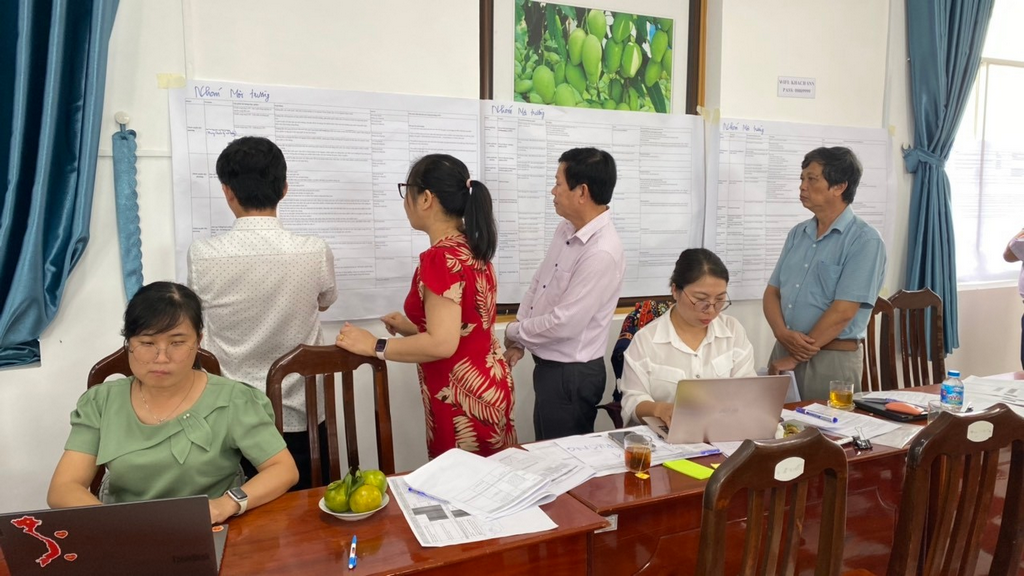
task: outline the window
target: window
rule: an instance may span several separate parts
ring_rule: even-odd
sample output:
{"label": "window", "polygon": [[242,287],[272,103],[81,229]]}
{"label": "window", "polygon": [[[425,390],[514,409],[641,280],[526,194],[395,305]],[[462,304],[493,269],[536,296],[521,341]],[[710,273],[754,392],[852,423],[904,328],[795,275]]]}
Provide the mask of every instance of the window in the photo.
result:
{"label": "window", "polygon": [[1007,264],[1001,256],[1010,238],[1024,227],[1024,110],[1020,98],[1024,91],[1024,43],[1020,39],[1019,23],[1024,21],[1024,2],[1012,0],[996,0],[988,30],[978,75],[962,119],[947,166],[951,187],[952,214],[956,246],[958,282],[976,282],[1014,280],[1019,273],[1020,264]]}

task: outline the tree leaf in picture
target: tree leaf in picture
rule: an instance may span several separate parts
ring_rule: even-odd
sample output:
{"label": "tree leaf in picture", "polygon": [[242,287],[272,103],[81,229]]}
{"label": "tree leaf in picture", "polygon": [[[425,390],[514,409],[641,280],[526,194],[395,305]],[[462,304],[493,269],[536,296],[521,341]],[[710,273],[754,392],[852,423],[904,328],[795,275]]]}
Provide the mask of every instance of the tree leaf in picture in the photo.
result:
{"label": "tree leaf in picture", "polygon": [[552,4],[546,4],[546,21],[549,38],[555,43],[556,51],[563,62],[567,60],[567,51],[565,42],[564,33],[561,26],[561,22],[556,13],[556,5]]}
{"label": "tree leaf in picture", "polygon": [[659,113],[668,113],[668,107],[667,102],[662,92],[660,82],[655,82],[652,86],[648,88],[648,94],[656,112]]}

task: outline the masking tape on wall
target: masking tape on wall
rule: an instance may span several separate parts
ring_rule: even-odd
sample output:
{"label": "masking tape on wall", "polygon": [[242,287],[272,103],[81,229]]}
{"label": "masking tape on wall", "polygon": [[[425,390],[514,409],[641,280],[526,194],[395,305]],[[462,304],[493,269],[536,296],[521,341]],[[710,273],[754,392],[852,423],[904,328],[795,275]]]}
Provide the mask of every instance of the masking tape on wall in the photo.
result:
{"label": "masking tape on wall", "polygon": [[157,80],[158,88],[162,89],[181,88],[185,87],[186,81],[185,76],[180,74],[162,73],[157,73]]}

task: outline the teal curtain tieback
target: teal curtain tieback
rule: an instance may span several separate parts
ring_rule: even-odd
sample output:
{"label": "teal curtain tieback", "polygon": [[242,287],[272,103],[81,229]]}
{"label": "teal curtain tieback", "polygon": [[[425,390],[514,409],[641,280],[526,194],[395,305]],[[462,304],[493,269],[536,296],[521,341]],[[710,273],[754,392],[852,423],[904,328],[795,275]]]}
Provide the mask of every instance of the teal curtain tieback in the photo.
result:
{"label": "teal curtain tieback", "polygon": [[117,225],[123,281],[127,301],[131,299],[143,284],[141,237],[136,174],[137,147],[135,130],[125,130],[125,125],[121,124],[120,130],[112,135],[113,164]]}
{"label": "teal curtain tieback", "polygon": [[919,165],[922,162],[941,168],[945,168],[946,161],[938,156],[926,150],[919,148],[904,148],[903,155],[905,167],[908,172],[912,173],[916,172]]}

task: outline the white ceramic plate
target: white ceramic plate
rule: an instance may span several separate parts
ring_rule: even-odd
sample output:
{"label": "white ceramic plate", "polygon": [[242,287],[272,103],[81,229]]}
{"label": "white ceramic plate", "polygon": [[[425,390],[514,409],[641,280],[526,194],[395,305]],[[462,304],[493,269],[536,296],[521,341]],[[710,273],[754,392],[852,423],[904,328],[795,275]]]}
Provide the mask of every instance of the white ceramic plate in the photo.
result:
{"label": "white ceramic plate", "polygon": [[355,521],[367,518],[388,505],[390,499],[387,493],[383,493],[381,506],[371,511],[362,513],[337,513],[332,511],[326,507],[324,498],[321,498],[319,502],[319,508],[325,513],[346,521]]}

